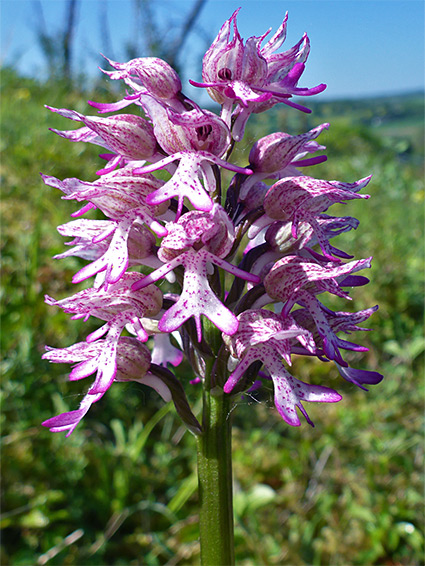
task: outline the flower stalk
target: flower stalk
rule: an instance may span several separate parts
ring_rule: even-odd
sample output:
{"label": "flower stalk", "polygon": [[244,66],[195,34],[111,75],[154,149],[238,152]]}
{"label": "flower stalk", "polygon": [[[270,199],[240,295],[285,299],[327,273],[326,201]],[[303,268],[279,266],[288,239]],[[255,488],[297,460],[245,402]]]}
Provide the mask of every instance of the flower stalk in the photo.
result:
{"label": "flower stalk", "polygon": [[231,566],[235,563],[234,554],[234,532],[232,482],[231,423],[232,400],[230,396],[224,394],[222,388],[216,387],[212,389],[204,388],[203,401],[202,433],[197,438],[198,483],[199,489],[199,519],[201,554],[201,561],[203,566],[213,566],[218,565]]}

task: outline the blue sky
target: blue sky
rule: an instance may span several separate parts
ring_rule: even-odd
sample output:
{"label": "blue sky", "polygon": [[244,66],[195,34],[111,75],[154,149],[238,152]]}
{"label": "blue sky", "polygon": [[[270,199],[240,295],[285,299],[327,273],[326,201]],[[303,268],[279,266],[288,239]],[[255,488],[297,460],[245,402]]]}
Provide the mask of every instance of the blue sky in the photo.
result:
{"label": "blue sky", "polygon": [[[237,7],[241,6],[238,21],[239,30],[243,38],[264,33],[270,27],[274,31],[282,21],[285,11],[289,12],[288,34],[284,48],[290,48],[306,30],[311,40],[312,50],[300,86],[311,86],[323,82],[328,83],[328,89],[320,96],[329,98],[371,96],[378,94],[389,94],[424,88],[424,1],[419,0],[208,0],[198,22],[199,32],[191,36],[183,54],[188,70],[188,77],[200,79],[202,49],[206,50],[205,38],[213,39],[221,25]],[[35,39],[36,18],[33,0],[0,0],[1,34],[1,59],[3,63],[15,63],[24,74],[42,74],[43,60]],[[99,61],[96,55],[106,49],[99,22],[101,0],[82,0],[78,17],[76,62],[87,72],[95,73]],[[125,60],[123,45],[134,36],[135,30],[133,2],[129,0],[103,0],[107,5],[112,54],[106,53],[117,60]],[[162,0],[156,3],[162,29],[182,20],[195,0]],[[61,0],[41,0],[48,30],[52,33],[57,25],[62,25],[65,2]],[[191,95],[190,89],[185,87],[184,91]]]}

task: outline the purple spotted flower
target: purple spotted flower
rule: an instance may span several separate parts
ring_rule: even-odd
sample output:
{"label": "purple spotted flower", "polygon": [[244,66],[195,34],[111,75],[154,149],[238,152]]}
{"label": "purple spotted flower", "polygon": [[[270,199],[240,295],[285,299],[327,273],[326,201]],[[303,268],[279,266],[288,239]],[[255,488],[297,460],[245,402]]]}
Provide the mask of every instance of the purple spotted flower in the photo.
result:
{"label": "purple spotted flower", "polygon": [[103,393],[107,390],[114,379],[117,369],[117,349],[120,336],[126,324],[131,323],[136,330],[137,337],[143,342],[147,341],[148,335],[143,325],[142,317],[156,315],[162,306],[162,292],[153,285],[142,293],[131,290],[132,285],[142,277],[136,273],[126,273],[119,282],[112,285],[85,289],[68,298],[57,301],[46,295],[47,304],[61,307],[65,312],[73,314],[73,318],[86,318],[93,316],[107,322],[87,337],[87,342],[92,342],[107,334],[104,342],[96,381],[92,388],[95,393]]}
{"label": "purple spotted flower", "polygon": [[222,120],[211,112],[194,109],[189,111],[178,113],[171,109],[167,109],[160,103],[149,96],[140,96],[140,103],[151,117],[155,125],[154,132],[162,149],[170,155],[155,163],[141,168],[135,172],[142,173],[152,172],[165,167],[178,161],[178,165],[171,179],[159,190],[147,199],[148,204],[158,204],[170,198],[176,197],[178,201],[177,218],[181,213],[184,197],[188,198],[195,209],[209,212],[213,206],[212,198],[217,190],[217,184],[214,171],[217,166],[239,173],[250,175],[253,171],[229,163],[221,159],[230,146],[230,130]]}
{"label": "purple spotted flower", "polygon": [[[159,379],[147,376],[150,365],[150,350],[136,338],[121,337],[116,344],[116,356],[117,360],[112,380],[119,381],[135,380],[155,388],[164,400],[169,400],[169,393]],[[68,363],[75,364],[69,376],[69,380],[79,380],[87,377],[95,372],[102,373],[108,372],[107,361],[104,351],[108,351],[108,345],[105,340],[98,340],[94,342],[84,342],[75,344],[67,348],[60,349],[48,348],[43,358],[55,363]],[[96,390],[95,385],[90,388],[80,404],[79,409],[49,419],[42,424],[48,427],[54,432],[67,431],[68,437],[93,404],[103,396],[104,392]]]}
{"label": "purple spotted flower", "polygon": [[239,330],[232,336],[224,336],[231,353],[240,361],[229,377],[224,387],[225,392],[230,393],[252,363],[258,360],[262,362],[269,373],[274,385],[274,398],[276,407],[279,413],[288,424],[298,427],[301,423],[297,414],[296,407],[300,410],[310,424],[312,424],[301,401],[337,402],[342,398],[336,391],[326,387],[307,384],[298,380],[291,376],[284,366],[283,359],[287,364],[291,364],[291,352],[292,342],[294,338],[310,351],[315,351],[315,346],[310,332],[297,324],[291,316],[282,317],[263,309],[257,310],[248,310],[239,315]]}
{"label": "purple spotted flower", "polygon": [[51,130],[64,138],[74,142],[87,142],[99,145],[113,152],[112,154],[102,154],[108,161],[107,167],[100,169],[97,174],[110,173],[117,165],[135,161],[142,161],[157,158],[157,145],[151,124],[143,118],[131,114],[114,116],[108,118],[93,116],[84,116],[74,110],[60,109],[46,106],[52,111],[74,121],[82,122],[84,126],[76,130],[63,131],[52,129]]}
{"label": "purple spotted flower", "polygon": [[[94,403],[98,402],[115,382],[132,381],[154,388],[165,402],[172,401],[184,424],[198,436],[203,429],[191,411],[184,388],[196,383],[230,399],[272,384],[276,409],[288,425],[300,426],[300,413],[312,425],[305,402],[335,403],[342,396],[330,387],[297,380],[289,371],[294,354],[325,361],[346,381],[363,389],[383,379],[377,371],[350,367],[350,352],[365,353],[366,347],[346,339],[346,334],[367,330],[360,325],[376,311],[377,306],[358,311],[332,311],[325,305],[327,293],[344,301],[351,300],[351,289],[369,282],[359,271],[371,267],[371,258],[357,260],[331,243],[338,234],[357,229],[359,221],[352,216],[330,216],[327,209],[337,204],[370,197],[360,193],[370,181],[370,175],[354,182],[317,179],[303,173],[303,167],[325,162],[324,147],[316,140],[330,125],[325,122],[299,135],[273,131],[254,142],[243,158],[233,158],[233,146],[243,138],[245,125],[251,115],[266,111],[278,103],[307,112],[292,97],[314,95],[324,90],[324,83],[309,89],[298,86],[311,48],[307,35],[287,51],[279,51],[286,37],[287,16],[272,38],[265,42],[269,32],[243,41],[236,24],[238,9],[224,24],[203,59],[202,82],[191,83],[204,88],[221,107],[220,116],[201,107],[184,94],[181,79],[168,63],[156,57],[140,57],[124,63],[105,58],[113,70],[102,71],[113,81],[123,81],[127,89],[120,100],[109,103],[89,102],[101,115],[87,115],[69,109],[46,108],[81,125],[73,130],[52,130],[66,140],[99,145],[104,162],[91,180],[41,175],[45,184],[61,191],[63,199],[76,201],[80,207],[57,231],[67,239],[67,250],[54,256],[61,259],[73,256],[83,263],[71,281],[77,285],[93,277],[93,281],[67,298],[46,298],[46,302],[79,319],[93,317],[103,322],[84,341],[62,348],[48,347],[43,357],[51,362],[72,364],[69,380],[92,380],[78,408],[53,417],[42,423],[54,432],[72,433]],[[194,371],[190,377],[180,370],[186,361]],[[133,104],[134,113],[119,113]]]}
{"label": "purple spotted flower", "polygon": [[80,270],[73,278],[74,283],[100,273],[105,276],[103,280],[110,282],[116,282],[124,273],[128,266],[142,265],[155,268],[160,267],[161,263],[156,254],[155,237],[149,230],[140,223],[133,223],[128,233],[127,241],[121,235],[123,249],[120,248],[118,238],[114,236],[120,227],[115,221],[87,219],[80,218],[67,223],[58,227],[58,231],[62,236],[74,238],[65,244],[74,247],[53,257],[57,259],[74,256],[88,260],[92,262]]}
{"label": "purple spotted flower", "polygon": [[[286,52],[276,53],[286,39],[287,14],[278,30],[263,47],[262,43],[270,30],[261,36],[248,38],[245,44],[239,33],[236,22],[239,8],[223,25],[213,43],[204,56],[202,74],[203,82],[190,81],[194,86],[205,87],[213,99],[222,105],[222,115],[229,125],[233,116],[235,122],[232,134],[238,142],[242,137],[245,124],[251,113],[264,111],[280,102],[307,112],[310,110],[290,100],[293,95],[308,96],[322,92],[327,86],[322,84],[312,88],[299,88],[297,84],[303,73],[310,48],[310,43],[306,33],[299,42]],[[233,104],[237,105],[232,114]]]}
{"label": "purple spotted flower", "polygon": [[[112,172],[104,175],[97,181],[90,183],[71,178],[61,181],[53,177],[43,176],[44,182],[48,185],[62,190],[65,194],[64,198],[69,200],[88,201],[88,205],[73,215],[76,216],[82,214],[94,207],[99,209],[112,220],[105,225],[103,230],[99,233],[99,224],[94,220],[88,220],[83,224],[78,224],[79,231],[78,238],[84,238],[85,231],[89,230],[86,239],[90,239],[94,249],[105,239],[109,239],[109,243],[103,254],[95,256],[95,261],[81,269],[73,278],[73,283],[78,283],[99,272],[106,270],[106,283],[114,283],[120,279],[125,272],[130,262],[129,246],[131,234],[138,239],[139,248],[152,248],[152,237],[148,231],[140,231],[140,227],[144,224],[159,236],[164,236],[168,232],[156,218],[167,212],[169,202],[163,201],[159,206],[149,205],[146,201],[149,194],[160,189],[164,183],[150,175],[134,175],[132,170],[124,167],[116,172]],[[98,233],[93,235],[94,226],[96,226]]]}
{"label": "purple spotted flower", "polygon": [[257,276],[243,271],[222,259],[230,250],[233,244],[232,226],[225,211],[218,205],[214,205],[211,213],[196,211],[189,212],[179,218],[178,222],[169,228],[169,234],[163,240],[158,255],[164,260],[171,258],[168,262],[145,278],[135,283],[133,289],[141,289],[158,280],[180,265],[185,269],[181,295],[176,302],[164,315],[158,325],[160,331],[171,332],[177,329],[192,316],[195,317],[198,341],[202,339],[201,315],[207,316],[219,329],[228,334],[233,334],[238,329],[238,322],[234,314],[224,306],[211,288],[208,279],[208,267],[219,267],[239,278],[256,283],[261,282]]}

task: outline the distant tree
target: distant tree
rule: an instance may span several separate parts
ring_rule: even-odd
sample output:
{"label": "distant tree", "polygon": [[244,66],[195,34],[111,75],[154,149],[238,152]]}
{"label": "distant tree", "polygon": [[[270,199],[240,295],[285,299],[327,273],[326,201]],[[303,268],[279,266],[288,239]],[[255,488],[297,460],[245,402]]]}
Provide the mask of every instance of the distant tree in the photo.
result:
{"label": "distant tree", "polygon": [[71,82],[72,78],[72,66],[75,34],[77,23],[77,8],[80,0],[69,0],[65,1],[64,20],[63,28],[53,34],[48,32],[42,5],[41,0],[33,0],[33,4],[37,20],[36,35],[43,54],[46,60],[49,77],[60,78]]}
{"label": "distant tree", "polygon": [[147,56],[158,56],[165,60],[174,68],[178,71],[181,71],[179,58],[185,43],[191,33],[203,7],[207,0],[195,0],[184,21],[180,25],[167,20],[166,28],[158,24],[158,9],[161,5],[153,0],[133,0],[134,12],[134,32],[132,35],[132,40],[127,43],[126,48],[126,54],[129,59],[139,57],[141,53]]}
{"label": "distant tree", "polygon": [[[177,22],[167,20],[167,24],[159,24],[159,13],[164,10],[164,5],[154,0],[132,0],[134,29],[130,35],[131,38],[124,47],[127,59],[143,56],[157,56],[163,58],[179,72],[181,63],[179,60],[184,46],[190,34],[194,32],[194,26],[207,0],[194,0],[190,10]],[[81,0],[63,0],[64,12],[64,21],[62,27],[55,26],[54,32],[49,30],[45,18],[42,0],[32,0],[35,14],[35,31],[37,40],[45,59],[48,74],[50,78],[61,79],[72,82],[75,72],[73,67],[75,47],[75,42],[78,20],[78,11],[81,5]],[[109,31],[108,12],[108,0],[100,0],[99,5],[99,21],[101,30],[102,48],[109,57],[113,58],[111,35]]]}

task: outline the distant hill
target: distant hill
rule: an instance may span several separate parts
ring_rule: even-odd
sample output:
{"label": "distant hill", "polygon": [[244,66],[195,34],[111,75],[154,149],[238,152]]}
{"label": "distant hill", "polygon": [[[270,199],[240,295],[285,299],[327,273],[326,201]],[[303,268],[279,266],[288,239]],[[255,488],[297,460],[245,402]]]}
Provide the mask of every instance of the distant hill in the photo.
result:
{"label": "distant hill", "polygon": [[413,92],[387,96],[371,97],[356,99],[341,99],[321,101],[312,100],[308,105],[317,117],[324,117],[330,115],[334,117],[341,117],[349,115],[361,123],[368,126],[379,126],[387,122],[402,121],[408,121],[419,125],[424,123],[424,108],[425,93],[423,92]]}
{"label": "distant hill", "polygon": [[311,128],[323,122],[330,122],[331,126],[330,134],[338,131],[340,135],[357,130],[357,135],[366,138],[370,135],[379,140],[383,147],[391,148],[411,162],[422,165],[424,158],[424,141],[425,125],[424,121],[425,103],[425,92],[410,92],[394,95],[351,99],[319,100],[311,98],[299,98],[294,100],[312,110],[310,115],[287,107],[283,104],[277,105],[266,114],[259,114],[251,118],[251,122],[266,129],[285,131],[291,134],[298,134]]}

